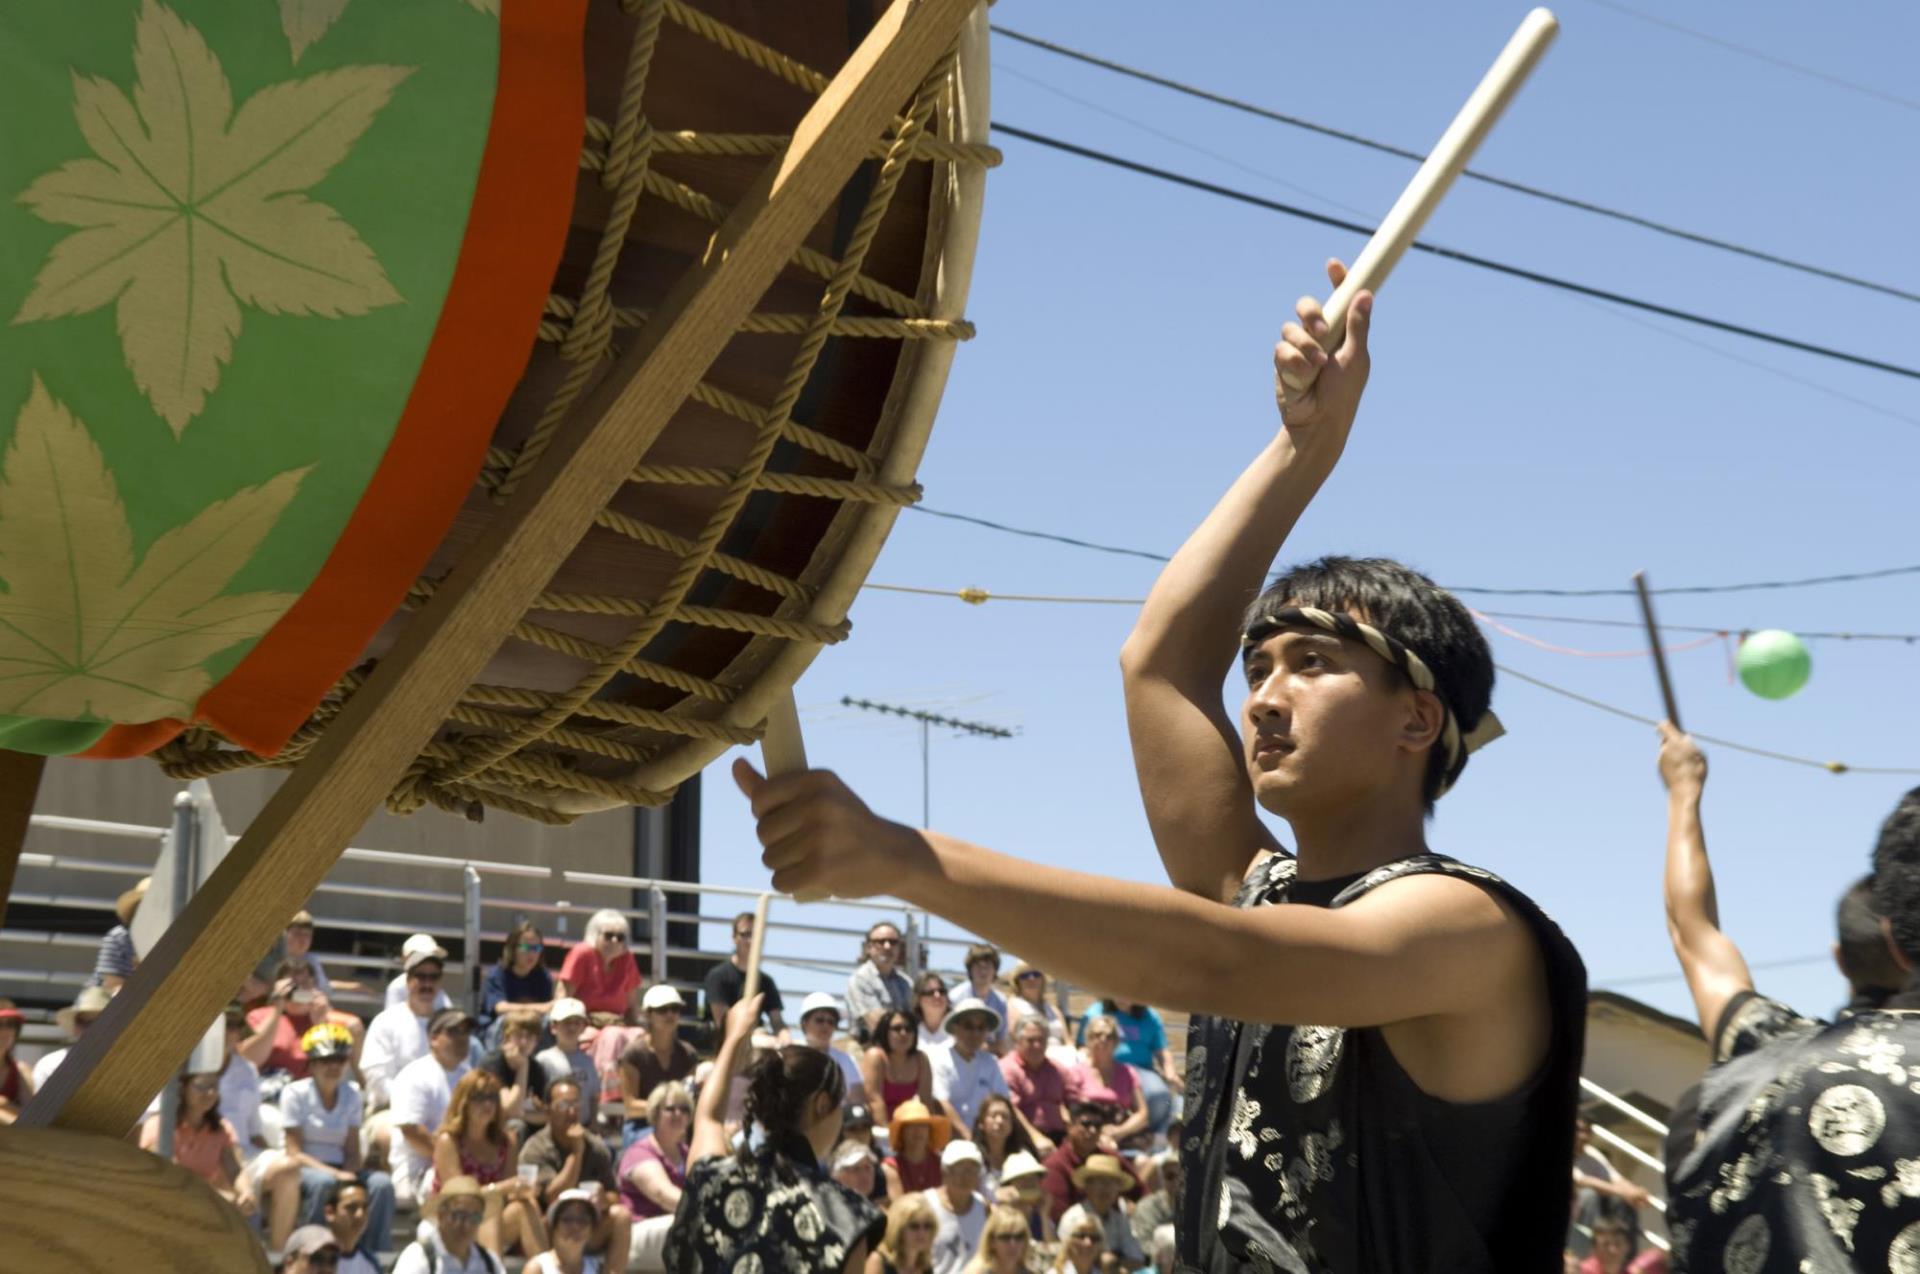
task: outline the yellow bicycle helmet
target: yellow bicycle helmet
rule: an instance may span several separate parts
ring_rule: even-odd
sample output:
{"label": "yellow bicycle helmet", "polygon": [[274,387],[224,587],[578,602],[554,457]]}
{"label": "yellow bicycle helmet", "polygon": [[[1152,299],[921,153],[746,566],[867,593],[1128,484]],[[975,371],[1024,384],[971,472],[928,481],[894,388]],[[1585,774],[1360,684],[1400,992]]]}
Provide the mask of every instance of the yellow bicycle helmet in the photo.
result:
{"label": "yellow bicycle helmet", "polygon": [[330,1058],[346,1058],[351,1055],[353,1044],[352,1037],[347,1028],[337,1023],[328,1022],[311,1026],[301,1038],[301,1048],[309,1060],[320,1060]]}

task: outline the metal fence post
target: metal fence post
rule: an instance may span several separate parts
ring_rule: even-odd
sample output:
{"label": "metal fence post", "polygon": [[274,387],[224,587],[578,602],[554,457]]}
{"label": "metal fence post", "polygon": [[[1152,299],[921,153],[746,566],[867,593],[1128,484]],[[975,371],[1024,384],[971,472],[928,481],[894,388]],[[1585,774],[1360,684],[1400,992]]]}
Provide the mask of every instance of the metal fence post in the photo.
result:
{"label": "metal fence post", "polygon": [[[171,905],[174,915],[168,918],[171,923],[185,907],[195,885],[195,849],[197,825],[197,812],[189,793],[182,791],[174,797],[171,831],[173,853],[172,858]],[[178,1112],[179,1087],[177,1077],[171,1079],[160,1092],[159,1120],[157,1153],[162,1160],[172,1161],[174,1149],[174,1135]]]}
{"label": "metal fence post", "polygon": [[917,983],[921,973],[921,952],[919,940],[919,928],[916,914],[909,910],[905,916],[905,924],[904,939],[906,947],[906,969],[909,982]]}
{"label": "metal fence post", "polygon": [[477,1012],[481,1009],[480,999],[482,982],[480,949],[481,933],[481,878],[479,872],[470,864],[463,868],[464,895],[463,916],[463,955],[468,967],[468,997],[471,1011]]}
{"label": "metal fence post", "polygon": [[651,980],[656,985],[666,983],[668,976],[667,898],[664,891],[656,885],[650,885],[647,890],[651,959]]}

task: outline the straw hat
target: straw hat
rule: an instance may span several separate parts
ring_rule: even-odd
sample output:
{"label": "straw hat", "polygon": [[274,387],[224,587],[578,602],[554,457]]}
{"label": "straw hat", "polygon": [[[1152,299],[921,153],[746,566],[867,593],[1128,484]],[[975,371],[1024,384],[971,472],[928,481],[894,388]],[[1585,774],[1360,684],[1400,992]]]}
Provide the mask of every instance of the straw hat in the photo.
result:
{"label": "straw hat", "polygon": [[999,1178],[999,1183],[1005,1185],[1031,1177],[1043,1176],[1045,1171],[1044,1166],[1031,1154],[1025,1151],[1017,1151],[1007,1157],[1003,1164]]}
{"label": "straw hat", "polygon": [[81,1014],[97,1015],[105,1011],[111,1000],[111,994],[99,986],[88,986],[82,988],[72,1005],[57,1010],[55,1016],[57,1023],[64,1032],[73,1033],[77,1016]]}
{"label": "straw hat", "polygon": [[151,885],[151,875],[141,878],[135,885],[120,895],[113,906],[121,925],[130,925],[135,910],[140,904]]}
{"label": "straw hat", "polygon": [[481,1201],[485,1209],[483,1221],[493,1219],[501,1209],[501,1202],[498,1195],[488,1193],[474,1177],[461,1175],[441,1183],[439,1190],[422,1204],[420,1210],[423,1216],[429,1218],[436,1216],[440,1208],[451,1200],[459,1198],[473,1198]]}
{"label": "straw hat", "polygon": [[1122,1165],[1118,1158],[1103,1154],[1090,1155],[1072,1175],[1072,1181],[1075,1188],[1085,1190],[1090,1181],[1102,1178],[1114,1180],[1124,1185],[1136,1184],[1138,1179]]}
{"label": "straw hat", "polygon": [[916,1098],[904,1102],[893,1111],[888,1130],[889,1145],[897,1155],[902,1145],[902,1133],[906,1127],[918,1124],[926,1125],[930,1128],[929,1149],[935,1153],[941,1152],[951,1138],[951,1125],[946,1116],[932,1113],[924,1103]]}

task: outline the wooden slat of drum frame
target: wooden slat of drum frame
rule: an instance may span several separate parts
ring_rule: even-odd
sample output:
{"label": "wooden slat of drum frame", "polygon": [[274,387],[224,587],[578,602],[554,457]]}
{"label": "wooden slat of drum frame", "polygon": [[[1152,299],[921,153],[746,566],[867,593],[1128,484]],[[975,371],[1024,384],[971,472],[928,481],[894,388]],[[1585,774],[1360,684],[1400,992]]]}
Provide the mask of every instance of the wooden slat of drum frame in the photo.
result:
{"label": "wooden slat of drum frame", "polygon": [[608,380],[569,417],[528,482],[458,565],[305,761],[300,764],[24,1113],[20,1122],[125,1134],[293,912],[300,907],[420,749],[709,366],[907,99],[953,42],[977,0],[895,0],[802,120],[786,153],[775,159],[717,232],[705,257],[675,285]]}
{"label": "wooden slat of drum frame", "polygon": [[0,750],[0,923],[4,922],[7,901],[27,833],[45,761],[43,756]]}

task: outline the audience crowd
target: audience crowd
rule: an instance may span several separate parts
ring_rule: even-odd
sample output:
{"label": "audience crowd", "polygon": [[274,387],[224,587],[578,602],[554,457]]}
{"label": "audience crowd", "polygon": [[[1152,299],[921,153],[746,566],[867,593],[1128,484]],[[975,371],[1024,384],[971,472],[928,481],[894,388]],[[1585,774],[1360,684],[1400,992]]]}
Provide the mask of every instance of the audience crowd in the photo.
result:
{"label": "audience crowd", "polygon": [[[408,937],[390,983],[365,986],[329,974],[314,950],[314,917],[299,911],[226,1011],[220,1068],[181,1074],[168,1103],[157,1097],[136,1131],[139,1143],[201,1178],[247,1218],[281,1271],[498,1273],[512,1256],[540,1274],[603,1274],[661,1266],[684,1189],[698,1093],[720,1083],[729,1135],[742,1137],[743,1079],[713,1072],[719,1025],[744,991],[754,917],[735,918],[730,957],[713,965],[697,1008],[675,986],[645,984],[623,913],[600,910],[550,969],[551,945],[533,922],[516,919],[482,981],[475,1015],[447,991],[448,951],[431,933]],[[886,1212],[885,1237],[870,1249],[868,1272],[1171,1269],[1171,1201],[1181,1177],[1168,1137],[1180,1089],[1159,1016],[1145,1005],[1100,1002],[1073,1031],[1042,971],[1022,964],[1003,982],[1000,952],[983,944],[966,951],[963,980],[925,971],[911,981],[900,928],[884,921],[868,931],[843,999],[815,991],[793,1008],[764,973],[754,1059],[799,1043],[827,1057],[842,1093],[842,1127],[822,1170]],[[128,929],[145,889],[122,895],[91,981],[56,1018],[62,1033],[78,1040],[137,964]],[[30,1067],[14,1055],[24,1015],[0,999],[0,1122],[10,1122],[67,1053],[56,1047]],[[335,1003],[342,994],[382,1006],[365,1020]]]}

